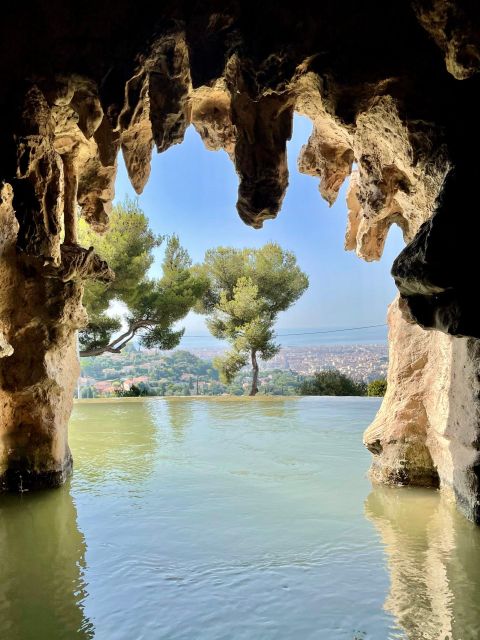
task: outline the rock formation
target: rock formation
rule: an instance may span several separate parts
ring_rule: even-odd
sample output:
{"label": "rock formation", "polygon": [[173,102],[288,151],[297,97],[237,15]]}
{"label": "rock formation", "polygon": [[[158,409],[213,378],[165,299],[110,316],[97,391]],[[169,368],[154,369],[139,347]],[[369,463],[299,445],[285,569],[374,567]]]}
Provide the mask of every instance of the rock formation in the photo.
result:
{"label": "rock formation", "polygon": [[[0,271],[2,282],[0,301],[2,311],[0,375],[1,434],[0,445],[0,489],[26,489],[62,484],[71,468],[72,461],[68,445],[66,427],[73,403],[73,392],[79,372],[75,334],[88,321],[81,301],[83,290],[82,281],[87,278],[111,279],[113,275],[107,264],[96,255],[92,247],[85,249],[76,244],[76,203],[82,201],[86,218],[100,226],[107,222],[108,198],[114,195],[109,185],[115,174],[114,167],[108,167],[107,175],[97,163],[97,144],[90,141],[103,116],[91,91],[85,90],[85,83],[59,81],[56,87],[43,92],[35,84],[27,90],[20,115],[16,172],[10,183],[4,183],[0,197],[0,222],[1,238]],[[86,103],[74,110],[77,89],[86,97]],[[85,186],[86,179],[90,185],[88,191]]]}
{"label": "rock formation", "polygon": [[461,511],[471,520],[480,521],[480,492],[478,468],[478,427],[480,418],[478,400],[480,388],[480,340],[468,338],[455,338],[438,331],[426,331],[403,318],[398,299],[389,308],[389,346],[390,354],[387,392],[377,417],[364,434],[365,444],[374,455],[371,473],[374,480],[388,484],[441,487],[454,495]]}
{"label": "rock formation", "polygon": [[[436,477],[453,487],[471,517],[477,518],[474,451],[478,449],[474,387],[476,343],[468,338],[414,338],[411,322],[452,335],[480,338],[480,329],[469,275],[475,272],[475,248],[479,224],[472,210],[476,168],[473,158],[480,136],[476,115],[480,61],[480,8],[469,0],[423,0],[358,3],[349,10],[335,2],[263,3],[166,1],[160,8],[139,0],[134,11],[126,0],[86,7],[53,0],[48,3],[24,3],[8,10],[2,20],[0,37],[5,50],[0,61],[4,89],[0,98],[3,116],[0,131],[0,177],[3,181],[0,226],[0,272],[5,284],[0,294],[0,475],[4,487],[15,488],[28,477],[31,486],[60,483],[71,464],[65,432],[78,365],[75,355],[75,332],[86,320],[81,304],[83,279],[114,277],[92,249],[77,246],[76,210],[99,232],[107,228],[118,152],[122,150],[133,187],[140,193],[149,176],[152,149],[162,152],[180,141],[191,122],[209,149],[226,149],[239,175],[238,213],[247,224],[258,227],[278,214],[288,185],[286,143],[290,136],[294,109],[312,119],[314,130],[299,159],[299,170],[320,178],[320,194],[331,204],[355,163],[348,199],[349,215],[346,246],[368,260],[379,259],[390,225],[398,223],[408,244],[393,266],[406,320],[397,320],[415,343],[449,340],[457,383],[441,389],[445,410],[460,424],[445,429],[419,414],[416,432],[405,411],[393,430],[400,445],[396,454],[386,425],[377,439],[375,474],[390,480],[432,483]],[[434,432],[443,433],[469,451],[452,460],[450,472],[433,445]],[[399,476],[396,457],[405,454],[405,442],[415,432],[410,461]],[[403,386],[408,367],[393,358],[399,367],[389,376]],[[402,404],[402,394],[391,391],[389,403]],[[392,335],[405,343],[400,329],[392,329]],[[457,405],[465,405],[468,428]],[[411,406],[429,404],[416,397]],[[438,357],[451,358],[444,349]]]}

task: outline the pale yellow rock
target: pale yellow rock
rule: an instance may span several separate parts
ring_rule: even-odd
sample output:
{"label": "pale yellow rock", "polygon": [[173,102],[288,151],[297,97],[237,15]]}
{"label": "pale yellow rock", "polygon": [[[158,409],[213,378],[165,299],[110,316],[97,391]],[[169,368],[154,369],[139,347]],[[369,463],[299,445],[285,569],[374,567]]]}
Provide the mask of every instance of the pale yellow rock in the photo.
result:
{"label": "pale yellow rock", "polygon": [[201,137],[207,149],[213,151],[224,149],[232,159],[236,141],[236,129],[232,122],[231,105],[231,98],[224,82],[220,81],[212,87],[201,87],[191,92],[190,97],[191,122]]}
{"label": "pale yellow rock", "polygon": [[[349,218],[354,215],[355,221],[349,222],[346,244],[349,249],[355,250],[358,256],[368,261],[380,259],[388,232],[393,223],[401,227],[406,243],[412,240],[421,224],[431,216],[448,167],[445,148],[440,144],[434,157],[429,162],[414,160],[422,148],[429,145],[429,132],[424,127],[419,131],[415,131],[415,125],[410,124],[410,131],[400,119],[395,101],[388,95],[374,100],[371,106],[357,117],[353,146],[357,169],[350,187],[350,199],[355,198],[357,205],[349,211]],[[415,150],[410,142],[415,137]]]}
{"label": "pale yellow rock", "polygon": [[480,422],[480,408],[478,402],[480,391],[480,341],[469,338],[455,338],[434,330],[428,331],[406,321],[402,315],[398,298],[390,306],[388,314],[389,332],[389,362],[387,391],[375,420],[364,433],[364,443],[374,455],[371,471],[372,479],[381,483],[439,487],[454,492],[459,508],[471,519],[477,520],[480,513],[475,469],[478,462],[478,426]]}
{"label": "pale yellow rock", "polygon": [[462,3],[457,0],[414,0],[413,7],[420,23],[431,36],[444,53],[445,64],[448,71],[458,80],[464,80],[476,74],[480,69],[480,37],[477,24],[471,21],[467,8],[461,7]]}
{"label": "pale yellow rock", "polygon": [[299,113],[308,117],[313,122],[313,131],[306,145],[302,147],[298,160],[298,170],[302,173],[319,178],[319,190],[322,197],[331,205],[335,202],[340,188],[347,177],[351,172],[354,158],[352,132],[349,128],[341,125],[326,109],[321,97],[321,82],[317,75],[310,72],[301,75],[295,86],[297,97],[295,108]]}
{"label": "pale yellow rock", "polygon": [[[116,165],[102,167],[99,148],[93,136],[104,118],[92,84],[75,77],[68,85],[68,92],[62,84],[58,92],[62,99],[53,99],[51,107],[39,86],[34,85],[26,92],[22,116],[22,134],[18,140],[15,194],[36,194],[22,201],[22,207],[14,211],[14,190],[9,183],[3,183],[0,194],[0,305],[2,312],[0,323],[0,490],[24,490],[62,485],[71,469],[72,461],[68,445],[67,426],[73,403],[73,391],[80,371],[76,345],[76,331],[87,323],[86,312],[82,305],[83,281],[88,278],[112,279],[113,274],[92,248],[81,248],[75,241],[76,202],[88,180],[89,186],[83,202],[85,208],[90,202],[95,209],[92,221],[101,226],[105,206],[111,203]],[[72,105],[78,90],[82,94],[77,105]],[[51,87],[50,98],[56,95]]]}

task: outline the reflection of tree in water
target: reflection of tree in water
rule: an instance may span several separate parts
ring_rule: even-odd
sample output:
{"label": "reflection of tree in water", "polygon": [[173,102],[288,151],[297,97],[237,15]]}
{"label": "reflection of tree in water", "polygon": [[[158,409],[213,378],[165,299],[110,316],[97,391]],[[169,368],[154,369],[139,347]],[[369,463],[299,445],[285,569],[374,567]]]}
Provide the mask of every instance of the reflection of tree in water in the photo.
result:
{"label": "reflection of tree in water", "polygon": [[365,502],[365,514],[376,526],[385,545],[391,585],[385,604],[385,609],[393,614],[398,624],[407,634],[409,640],[424,638],[434,640],[477,640],[479,631],[480,603],[480,530],[457,513],[452,503],[444,496],[432,491],[415,489],[398,489],[376,486]]}
{"label": "reflection of tree in water", "polygon": [[186,428],[192,423],[193,413],[193,407],[192,403],[197,401],[195,400],[185,399],[181,398],[177,399],[173,398],[165,398],[165,401],[169,418],[169,424],[172,430],[172,434],[176,440],[180,441],[184,439]]}
{"label": "reflection of tree in water", "polygon": [[257,398],[258,409],[257,409],[260,414],[267,417],[280,418],[284,417],[287,408],[291,408],[295,405],[295,401],[282,399],[277,397],[273,397],[269,398]]}
{"label": "reflection of tree in water", "polygon": [[126,401],[84,404],[77,405],[70,425],[70,445],[73,453],[75,480],[97,483],[111,479],[123,481],[141,480],[149,476],[153,469],[158,442],[157,431],[153,417],[149,408],[149,400],[136,399]]}
{"label": "reflection of tree in water", "polygon": [[1,637],[10,640],[84,640],[95,637],[93,625],[84,615],[83,602],[86,596],[83,577],[86,546],[84,538],[77,526],[77,513],[67,486],[61,489],[18,496],[7,495],[0,498],[0,605]]}
{"label": "reflection of tree in water", "polygon": [[287,409],[295,407],[295,401],[284,399],[278,397],[256,396],[252,397],[231,398],[223,397],[207,401],[206,405],[220,422],[228,427],[228,420],[254,420],[256,415],[264,417],[281,418],[285,417]]}

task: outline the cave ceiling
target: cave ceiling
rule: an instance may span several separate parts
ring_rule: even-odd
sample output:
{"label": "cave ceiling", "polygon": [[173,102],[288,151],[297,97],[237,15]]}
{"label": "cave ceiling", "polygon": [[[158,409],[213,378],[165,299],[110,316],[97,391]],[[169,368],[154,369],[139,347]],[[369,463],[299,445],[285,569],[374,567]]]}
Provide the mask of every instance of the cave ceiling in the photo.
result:
{"label": "cave ceiling", "polygon": [[349,179],[346,247],[368,261],[380,258],[390,225],[398,223],[408,244],[393,266],[393,274],[404,301],[405,314],[418,324],[458,335],[480,336],[473,295],[477,270],[476,157],[480,139],[478,112],[480,53],[480,8],[477,2],[437,0],[350,3],[326,2],[124,2],[75,3],[55,1],[27,2],[9,6],[0,22],[2,89],[1,94],[0,169],[2,180],[11,186],[13,207],[18,225],[17,250],[65,282],[77,275],[110,278],[107,266],[93,259],[92,254],[72,249],[77,238],[70,225],[74,203],[79,203],[85,218],[99,231],[106,228],[114,190],[117,156],[121,150],[134,188],[140,194],[149,177],[151,154],[182,142],[186,128],[192,123],[208,149],[227,151],[239,177],[237,211],[244,222],[256,227],[279,213],[288,184],[286,144],[291,135],[294,111],[310,117],[314,129],[297,162],[300,171],[318,178],[320,195],[332,205],[344,180]]}

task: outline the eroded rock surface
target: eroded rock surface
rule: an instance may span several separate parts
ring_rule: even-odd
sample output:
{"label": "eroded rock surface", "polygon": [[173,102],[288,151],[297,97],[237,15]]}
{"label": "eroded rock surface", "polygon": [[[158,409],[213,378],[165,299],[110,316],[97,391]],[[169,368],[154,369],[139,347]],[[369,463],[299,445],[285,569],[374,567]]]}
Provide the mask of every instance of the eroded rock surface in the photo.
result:
{"label": "eroded rock surface", "polygon": [[373,455],[371,475],[375,481],[388,484],[441,487],[453,493],[462,512],[470,519],[480,522],[480,480],[478,471],[480,460],[479,434],[480,416],[479,394],[480,390],[480,340],[468,338],[455,338],[438,331],[427,331],[403,317],[397,297],[389,309],[389,364],[387,392],[377,416],[364,435],[364,442]]}
{"label": "eroded rock surface", "polygon": [[[367,447],[374,455],[371,473],[373,479],[381,483],[424,486],[439,486],[438,473],[427,445],[430,427],[426,405],[431,388],[432,362],[436,355],[430,344],[434,333],[428,334],[417,325],[407,323],[402,316],[397,299],[390,307],[388,315],[389,329],[389,364],[387,392],[380,409],[374,421],[365,432],[364,441]],[[451,340],[447,336],[443,336],[446,341]]]}
{"label": "eroded rock surface", "polygon": [[[76,244],[77,189],[90,173],[90,189],[84,201],[86,216],[96,215],[95,223],[101,225],[106,219],[105,202],[114,192],[100,186],[114,175],[114,166],[105,175],[97,164],[98,148],[92,137],[104,117],[91,84],[77,78],[69,83],[61,81],[45,93],[35,84],[26,93],[20,117],[16,173],[11,182],[3,185],[0,196],[0,275],[2,282],[0,297],[1,318],[0,325],[0,490],[24,490],[61,485],[70,471],[72,462],[67,436],[67,425],[73,402],[73,392],[79,372],[75,332],[88,321],[82,304],[83,281],[88,278],[110,279],[114,276],[107,264],[96,255],[92,247],[84,249]],[[82,90],[82,106],[72,107],[78,90]]]}
{"label": "eroded rock surface", "polygon": [[420,23],[431,36],[444,53],[446,68],[458,80],[466,79],[476,74],[480,69],[480,44],[479,40],[480,26],[480,10],[477,2],[464,3],[453,0],[415,0],[413,6]]}

